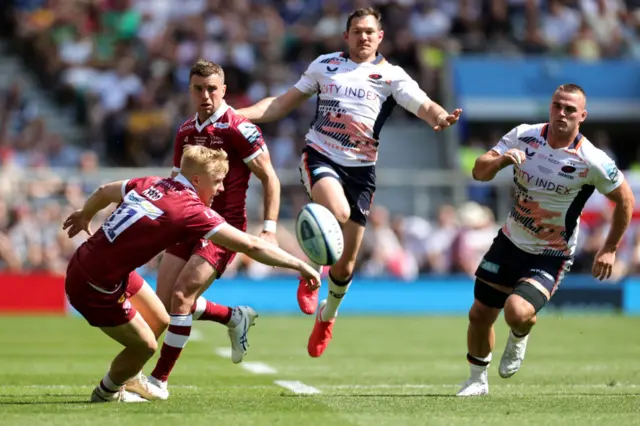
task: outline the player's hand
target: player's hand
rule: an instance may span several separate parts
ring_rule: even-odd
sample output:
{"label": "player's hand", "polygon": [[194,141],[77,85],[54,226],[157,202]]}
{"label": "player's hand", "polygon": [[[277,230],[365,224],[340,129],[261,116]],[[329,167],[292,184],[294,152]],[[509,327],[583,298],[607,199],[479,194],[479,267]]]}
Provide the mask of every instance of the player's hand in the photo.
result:
{"label": "player's hand", "polygon": [[68,236],[70,238],[72,238],[82,231],[85,231],[89,236],[93,235],[90,228],[91,218],[87,218],[82,210],[77,210],[68,217],[63,224],[63,230],[67,230]]}
{"label": "player's hand", "polygon": [[259,239],[260,238],[276,246],[278,246],[278,242],[276,234],[272,232],[263,230],[259,235]]}
{"label": "player's hand", "polygon": [[313,291],[319,288],[321,284],[321,277],[319,272],[305,262],[301,262],[301,266],[300,271],[301,278],[305,280],[309,289]]}
{"label": "player's hand", "polygon": [[615,250],[608,249],[602,248],[595,256],[593,265],[592,270],[592,275],[601,281],[608,279],[611,277],[613,271],[613,267],[615,263],[616,255]]}
{"label": "player's hand", "polygon": [[437,125],[433,127],[433,130],[437,132],[445,129],[455,124],[459,119],[462,109],[455,109],[452,114],[444,115],[444,114],[438,117],[437,121]]}
{"label": "player's hand", "polygon": [[503,157],[511,164],[515,165],[519,165],[523,164],[526,160],[526,153],[518,149],[512,148],[503,154]]}

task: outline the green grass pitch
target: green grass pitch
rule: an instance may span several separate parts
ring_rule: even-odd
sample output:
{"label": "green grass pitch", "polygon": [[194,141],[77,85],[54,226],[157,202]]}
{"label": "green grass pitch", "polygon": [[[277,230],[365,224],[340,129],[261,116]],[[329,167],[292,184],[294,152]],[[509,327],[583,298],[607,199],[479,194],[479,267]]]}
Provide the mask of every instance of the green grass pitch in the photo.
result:
{"label": "green grass pitch", "polygon": [[[118,346],[79,318],[23,317],[0,317],[0,425],[22,426],[45,425],[94,425],[141,426],[147,424],[206,426],[231,425],[355,425],[359,426],[412,425],[625,425],[640,424],[640,318],[548,314],[541,317],[530,339],[527,357],[521,371],[507,381],[498,377],[497,367],[507,333],[501,318],[497,331],[497,342],[490,374],[490,397],[461,399],[453,396],[469,373],[465,357],[466,317],[340,317],[334,330],[334,340],[322,358],[312,360],[306,353],[306,342],[314,318],[260,316],[250,335],[250,351],[244,362],[261,363],[271,368],[271,373],[257,374],[216,354],[216,348],[229,346],[224,328],[215,324],[197,324],[196,340],[190,341],[170,380],[170,400],[137,404],[86,404],[92,388],[105,372]],[[274,383],[279,380],[300,382],[321,392],[313,395],[299,395]],[[149,374],[156,358],[144,370]]]}

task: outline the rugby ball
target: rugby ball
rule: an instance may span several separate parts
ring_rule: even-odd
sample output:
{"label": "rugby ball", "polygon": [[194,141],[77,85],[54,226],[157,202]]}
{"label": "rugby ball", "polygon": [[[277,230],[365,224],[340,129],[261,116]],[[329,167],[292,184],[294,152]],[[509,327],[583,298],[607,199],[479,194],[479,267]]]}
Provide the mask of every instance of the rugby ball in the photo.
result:
{"label": "rugby ball", "polygon": [[298,215],[296,222],[296,232],[298,241],[303,250],[310,260],[319,265],[332,265],[336,263],[343,253],[344,243],[342,231],[339,223],[333,214],[325,207],[316,203],[310,203],[305,205]]}

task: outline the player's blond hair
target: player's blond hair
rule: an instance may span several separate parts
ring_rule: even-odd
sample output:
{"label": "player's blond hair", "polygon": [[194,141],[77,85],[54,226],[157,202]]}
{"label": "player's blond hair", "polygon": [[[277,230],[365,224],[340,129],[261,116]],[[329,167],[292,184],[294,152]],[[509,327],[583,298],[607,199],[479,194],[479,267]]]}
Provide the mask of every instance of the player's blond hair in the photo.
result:
{"label": "player's blond hair", "polygon": [[220,149],[212,149],[199,145],[186,145],[183,150],[183,154],[180,162],[181,173],[188,177],[191,177],[196,174],[204,171],[210,175],[227,175],[229,166],[226,152]]}

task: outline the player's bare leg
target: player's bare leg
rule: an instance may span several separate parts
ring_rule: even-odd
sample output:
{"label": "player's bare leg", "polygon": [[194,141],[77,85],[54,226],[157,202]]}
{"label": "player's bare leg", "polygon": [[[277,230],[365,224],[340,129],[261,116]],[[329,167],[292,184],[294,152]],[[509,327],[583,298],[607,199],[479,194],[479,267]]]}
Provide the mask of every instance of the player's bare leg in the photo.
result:
{"label": "player's bare leg", "polygon": [[[350,207],[341,184],[336,178],[326,177],[317,181],[313,187],[311,193],[311,197],[313,201],[329,209],[343,227],[348,221],[350,214]],[[310,290],[307,285],[306,281],[301,279],[299,283],[297,294],[297,298],[301,311],[309,315],[315,313],[318,305],[318,289]],[[321,271],[321,265],[316,265],[319,271]]]}
{"label": "player's bare leg", "polygon": [[187,261],[173,254],[165,252],[162,256],[158,269],[156,288],[156,293],[164,305],[167,312],[170,312],[174,284],[187,263]]}
{"label": "player's bare leg", "polygon": [[140,314],[136,313],[135,317],[127,324],[114,327],[101,327],[102,331],[125,347],[113,360],[109,371],[93,391],[91,398],[91,402],[112,402],[116,401],[129,402],[139,402],[147,400],[127,391],[124,388],[126,382],[134,377],[141,371],[143,366],[153,355],[158,347],[155,334]]}
{"label": "player's bare leg", "polygon": [[[207,289],[217,276],[215,269],[202,257],[195,255],[188,262],[176,281],[172,298],[169,328],[163,344],[160,357],[150,379],[165,389],[170,374],[189,338],[193,321],[192,309],[196,300],[202,292]],[[253,325],[256,314],[250,307],[237,307],[230,312],[228,321],[229,335],[232,345],[232,361],[239,363],[246,352],[248,344],[246,337],[249,327]]]}
{"label": "player's bare leg", "polygon": [[[131,297],[130,301],[155,335],[156,342],[168,326],[170,319],[168,314],[163,304],[156,295],[151,287],[145,282],[143,286],[138,293]],[[134,393],[148,400],[153,400],[157,399],[166,400],[169,395],[167,390],[148,380],[140,371],[137,375],[125,383],[125,389],[130,392]]]}
{"label": "player's bare leg", "polygon": [[488,392],[488,368],[490,364],[493,350],[495,343],[495,334],[493,326],[500,312],[500,309],[490,307],[475,299],[473,304],[469,312],[469,322],[467,336],[467,340],[468,350],[467,357],[470,367],[470,377],[457,394],[459,396],[475,396],[486,395]]}
{"label": "player's bare leg", "polygon": [[505,320],[509,326],[510,330],[505,349],[502,356],[499,368],[499,373],[501,377],[508,378],[514,375],[520,368],[525,357],[529,334],[537,319],[536,313],[546,302],[550,297],[549,291],[536,281],[528,280],[520,283],[511,295],[506,300],[504,308],[504,314]]}
{"label": "player's bare leg", "polygon": [[[166,308],[167,312],[171,312],[171,302],[174,290],[174,286],[188,261],[170,253],[164,253],[163,257],[159,266],[156,292]],[[211,321],[226,325],[228,324],[232,314],[232,308],[212,302],[200,295],[209,287],[203,287],[198,296],[192,308],[193,320],[206,321]],[[209,266],[209,271],[214,272],[213,267]],[[203,274],[207,274],[206,270]]]}

